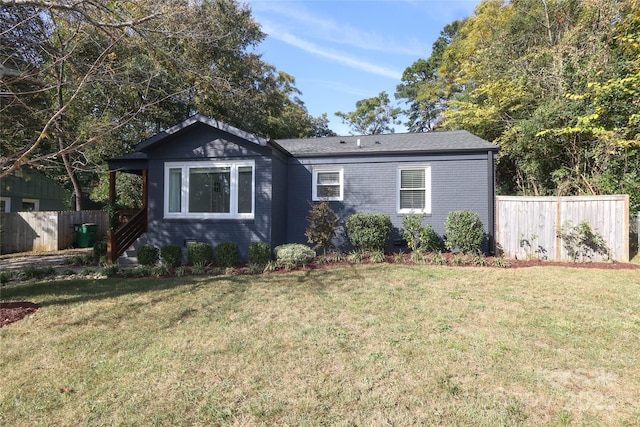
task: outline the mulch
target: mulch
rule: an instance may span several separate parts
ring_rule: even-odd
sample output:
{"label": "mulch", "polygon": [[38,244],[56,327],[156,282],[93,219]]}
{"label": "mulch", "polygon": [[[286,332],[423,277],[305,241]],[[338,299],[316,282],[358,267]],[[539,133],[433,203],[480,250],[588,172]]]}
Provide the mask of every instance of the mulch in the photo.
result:
{"label": "mulch", "polygon": [[4,327],[4,326],[22,319],[27,316],[36,312],[40,307],[40,305],[32,302],[24,301],[0,301],[0,327]]}

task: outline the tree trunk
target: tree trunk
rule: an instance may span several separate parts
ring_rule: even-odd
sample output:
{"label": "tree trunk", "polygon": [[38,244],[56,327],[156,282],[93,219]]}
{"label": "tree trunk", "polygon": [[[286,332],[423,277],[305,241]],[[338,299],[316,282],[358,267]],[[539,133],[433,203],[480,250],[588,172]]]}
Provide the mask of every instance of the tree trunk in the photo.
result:
{"label": "tree trunk", "polygon": [[[75,211],[82,211],[82,190],[78,179],[74,172],[67,153],[61,155],[65,168],[74,188],[75,202]],[[62,139],[63,138],[59,138],[59,148],[62,150],[64,146]]]}

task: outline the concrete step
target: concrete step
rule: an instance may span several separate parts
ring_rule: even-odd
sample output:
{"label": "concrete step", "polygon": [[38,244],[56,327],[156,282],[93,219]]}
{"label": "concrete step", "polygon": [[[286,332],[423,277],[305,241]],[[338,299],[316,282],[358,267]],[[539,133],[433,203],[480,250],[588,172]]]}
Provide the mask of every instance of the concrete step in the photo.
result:
{"label": "concrete step", "polygon": [[134,244],[127,249],[118,259],[118,265],[125,267],[130,267],[138,265],[137,256],[137,252],[138,248],[149,243],[145,232],[134,242]]}

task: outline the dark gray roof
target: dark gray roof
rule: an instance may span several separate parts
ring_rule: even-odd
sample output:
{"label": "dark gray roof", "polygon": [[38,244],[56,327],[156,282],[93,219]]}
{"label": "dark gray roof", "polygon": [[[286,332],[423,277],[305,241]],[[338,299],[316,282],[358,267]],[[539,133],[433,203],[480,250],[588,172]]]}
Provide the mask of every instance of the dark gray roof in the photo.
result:
{"label": "dark gray roof", "polygon": [[293,157],[310,157],[339,155],[370,154],[415,153],[428,153],[462,151],[497,151],[499,147],[466,131],[455,131],[432,132],[422,133],[407,133],[357,136],[343,136],[303,139],[289,139],[277,140],[277,144],[289,152]]}
{"label": "dark gray roof", "polygon": [[146,153],[138,152],[134,152],[132,153],[125,154],[111,159],[109,160],[145,160],[147,159],[147,155]]}
{"label": "dark gray roof", "polygon": [[214,128],[218,129],[246,140],[254,143],[260,146],[266,146],[268,140],[260,137],[227,124],[200,114],[196,114],[182,122],[155,135],[143,141],[136,145],[136,151],[142,151],[148,147],[181,130],[198,123],[202,123]]}

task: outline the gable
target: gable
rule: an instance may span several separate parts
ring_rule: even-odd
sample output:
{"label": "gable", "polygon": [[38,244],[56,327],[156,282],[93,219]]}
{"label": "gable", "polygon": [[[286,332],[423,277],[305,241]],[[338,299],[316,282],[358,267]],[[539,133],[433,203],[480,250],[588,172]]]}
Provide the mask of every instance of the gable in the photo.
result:
{"label": "gable", "polygon": [[200,123],[196,123],[170,135],[167,135],[156,143],[143,147],[142,152],[150,159],[187,159],[243,157],[257,155],[263,155],[267,153],[267,148],[232,133]]}

